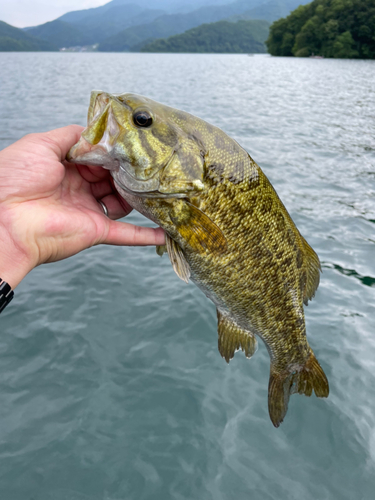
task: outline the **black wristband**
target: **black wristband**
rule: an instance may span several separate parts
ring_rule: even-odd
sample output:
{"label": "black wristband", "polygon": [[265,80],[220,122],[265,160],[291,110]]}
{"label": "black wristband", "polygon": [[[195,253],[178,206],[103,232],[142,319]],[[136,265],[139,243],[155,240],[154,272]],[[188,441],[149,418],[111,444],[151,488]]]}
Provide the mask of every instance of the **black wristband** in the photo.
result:
{"label": "black wristband", "polygon": [[10,303],[14,296],[14,293],[11,288],[9,284],[4,281],[0,278],[0,313],[4,310],[6,306]]}

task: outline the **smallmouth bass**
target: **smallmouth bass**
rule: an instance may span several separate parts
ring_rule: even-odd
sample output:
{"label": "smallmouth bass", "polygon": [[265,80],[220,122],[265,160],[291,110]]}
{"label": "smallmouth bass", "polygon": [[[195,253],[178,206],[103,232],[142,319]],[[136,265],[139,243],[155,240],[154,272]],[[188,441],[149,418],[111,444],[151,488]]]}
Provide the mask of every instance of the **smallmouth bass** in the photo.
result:
{"label": "smallmouth bass", "polygon": [[319,283],[320,263],[317,255],[301,235],[266,176],[245,150],[221,130],[196,117],[135,94],[111,94],[95,90],[91,96],[87,126],[79,142],[70,150],[67,159],[78,164],[99,165],[110,170],[117,189],[131,206],[163,228],[166,233],[166,247],[156,249],[161,256],[167,250],[175,272],[184,281],[192,280],[216,305],[218,320],[218,345],[220,353],[228,363],[238,349],[242,349],[249,359],[255,352],[257,345],[256,335],[264,341],[270,356],[270,377],[268,395],[269,412],[272,423],[278,427],[286,415],[290,395],[295,393],[327,397],[329,392],[328,381],[307,340],[303,307],[314,295]]}

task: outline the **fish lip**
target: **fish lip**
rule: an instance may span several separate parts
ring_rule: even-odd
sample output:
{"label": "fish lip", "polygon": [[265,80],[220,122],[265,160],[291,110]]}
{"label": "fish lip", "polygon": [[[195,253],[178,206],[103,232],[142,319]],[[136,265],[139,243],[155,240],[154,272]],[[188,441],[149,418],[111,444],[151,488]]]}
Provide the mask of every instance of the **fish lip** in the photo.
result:
{"label": "fish lip", "polygon": [[[108,152],[103,145],[99,144],[99,143],[95,145],[92,144],[83,137],[81,137],[79,142],[74,145],[68,152],[66,156],[66,160],[69,162],[75,163],[79,163],[78,158],[82,158],[82,156],[92,153],[96,151],[100,150],[104,153],[108,153]],[[86,149],[88,150],[87,151],[83,151],[83,155],[82,153],[78,155],[74,154],[74,155],[71,153],[76,153],[79,143],[82,149],[82,147],[84,143],[82,145],[82,138],[86,144],[91,147]]]}

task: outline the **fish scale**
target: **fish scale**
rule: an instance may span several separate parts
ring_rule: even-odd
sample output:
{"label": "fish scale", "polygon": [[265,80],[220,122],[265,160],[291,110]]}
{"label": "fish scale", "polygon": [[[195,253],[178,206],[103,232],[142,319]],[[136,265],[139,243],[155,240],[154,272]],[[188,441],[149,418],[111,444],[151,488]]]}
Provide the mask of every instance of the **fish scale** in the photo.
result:
{"label": "fish scale", "polygon": [[168,252],[174,269],[183,281],[190,279],[216,304],[218,317],[218,345],[220,353],[228,363],[238,349],[242,349],[248,358],[255,354],[258,336],[264,341],[271,358],[268,404],[271,421],[277,428],[286,416],[290,394],[298,393],[310,396],[313,390],[318,397],[327,397],[329,390],[327,379],[307,341],[303,306],[312,298],[319,283],[320,265],[317,255],[300,234],[271,184],[260,168],[240,145],[221,130],[199,118],[134,94],[113,95],[98,91],[92,93],[87,127],[78,143],[69,151],[68,160],[78,163],[102,165],[110,169],[117,189],[132,207],[161,226],[166,231],[167,245],[157,253]]}

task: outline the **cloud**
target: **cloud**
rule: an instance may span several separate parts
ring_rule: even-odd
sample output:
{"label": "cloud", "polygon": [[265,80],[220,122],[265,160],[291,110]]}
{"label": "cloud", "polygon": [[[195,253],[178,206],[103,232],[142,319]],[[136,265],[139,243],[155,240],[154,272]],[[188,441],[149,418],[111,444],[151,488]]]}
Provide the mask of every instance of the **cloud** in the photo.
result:
{"label": "cloud", "polygon": [[52,2],[37,0],[0,0],[0,20],[19,28],[38,25],[53,20],[69,11],[86,9],[103,5],[110,0],[56,0]]}

